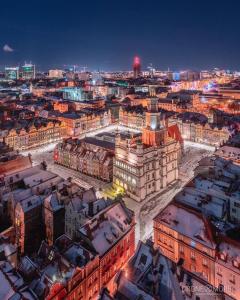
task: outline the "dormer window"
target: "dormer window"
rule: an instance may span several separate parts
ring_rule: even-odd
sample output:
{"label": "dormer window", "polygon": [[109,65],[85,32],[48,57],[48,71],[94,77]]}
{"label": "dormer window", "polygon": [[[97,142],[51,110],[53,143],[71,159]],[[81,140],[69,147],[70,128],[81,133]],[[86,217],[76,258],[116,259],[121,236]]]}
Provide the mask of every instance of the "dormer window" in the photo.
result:
{"label": "dormer window", "polygon": [[226,254],[224,253],[220,253],[220,259],[224,261],[226,261]]}
{"label": "dormer window", "polygon": [[239,268],[239,260],[238,262],[235,258],[232,262],[233,266],[237,268]]}
{"label": "dormer window", "polygon": [[52,261],[54,256],[54,252],[55,251],[51,250],[48,257],[49,260]]}

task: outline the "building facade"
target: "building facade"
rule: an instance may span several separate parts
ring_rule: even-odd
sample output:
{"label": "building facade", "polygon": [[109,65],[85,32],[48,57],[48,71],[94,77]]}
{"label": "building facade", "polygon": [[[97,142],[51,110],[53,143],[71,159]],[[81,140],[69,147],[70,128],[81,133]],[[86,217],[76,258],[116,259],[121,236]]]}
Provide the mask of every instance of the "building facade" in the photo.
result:
{"label": "building facade", "polygon": [[66,128],[63,122],[49,121],[45,124],[42,124],[40,127],[33,124],[26,128],[17,129],[13,127],[13,128],[9,130],[5,130],[4,136],[2,136],[2,140],[8,145],[14,149],[19,150],[24,150],[40,146],[53,142],[59,141],[65,137],[66,132]]}
{"label": "building facade", "polygon": [[122,140],[119,135],[116,139],[115,151],[114,168],[113,184],[117,187],[123,188],[130,197],[137,201],[141,201],[156,192],[158,192],[169,184],[178,179],[178,160],[181,147],[179,142],[175,139],[169,136],[167,123],[158,111],[157,102],[155,98],[150,101],[148,112],[146,112],[146,126],[143,130],[142,139],[134,138]]}
{"label": "building facade", "polygon": [[87,243],[95,252],[99,254],[99,277],[100,287],[106,286],[117,273],[127,262],[134,253],[135,249],[135,219],[132,211],[128,210],[123,202],[116,202],[115,204],[102,211],[89,221],[85,225],[79,229],[79,236],[83,242]]}
{"label": "building facade", "polygon": [[227,127],[221,127],[221,128],[213,126],[209,123],[205,124],[197,124],[190,122],[185,122],[177,118],[176,122],[179,128],[182,135],[183,139],[188,140],[194,142],[206,144],[218,147],[219,146],[225,143],[229,138],[230,137],[230,133]]}
{"label": "building facade", "polygon": [[98,178],[102,180],[110,182],[113,176],[113,166],[114,146],[110,143],[105,141],[97,140],[93,138],[86,138],[82,140],[74,139],[68,139],[61,143],[57,145],[54,151],[54,161],[59,164],[78,171],[85,174]]}
{"label": "building facade", "polygon": [[107,126],[111,124],[111,114],[110,110],[101,109],[94,110],[96,109],[92,110],[84,111],[80,113],[66,113],[61,115],[57,117],[57,119],[63,122],[66,126],[66,132],[67,136],[72,137],[78,137],[78,136],[87,132],[91,131]]}

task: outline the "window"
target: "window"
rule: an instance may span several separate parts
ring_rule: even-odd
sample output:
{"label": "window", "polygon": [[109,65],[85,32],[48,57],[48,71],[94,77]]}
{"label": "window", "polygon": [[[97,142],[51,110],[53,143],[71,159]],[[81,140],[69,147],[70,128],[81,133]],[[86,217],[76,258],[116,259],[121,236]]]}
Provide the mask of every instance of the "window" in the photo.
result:
{"label": "window", "polygon": [[196,267],[193,265],[191,265],[191,268],[190,268],[192,272],[196,272]]}
{"label": "window", "polygon": [[209,253],[208,249],[204,247],[202,250],[204,253],[208,254]]}
{"label": "window", "polygon": [[179,234],[179,240],[182,241],[183,241],[183,236]]}
{"label": "window", "polygon": [[190,256],[192,260],[195,260],[196,259],[195,252],[191,251],[191,252]]}
{"label": "window", "polygon": [[221,267],[218,266],[216,269],[217,273],[218,276],[222,276],[222,271]]}
{"label": "window", "polygon": [[207,273],[203,271],[202,274],[204,278],[208,280],[208,274]]}
{"label": "window", "polygon": [[181,245],[180,244],[179,250],[181,254],[184,254],[184,247]]}
{"label": "window", "polygon": [[235,284],[235,275],[231,273],[230,276],[230,280],[229,281],[234,284]]}
{"label": "window", "polygon": [[208,264],[207,265],[207,261],[204,257],[203,259],[203,263],[202,261],[203,265],[203,266],[207,266]]}
{"label": "window", "polygon": [[48,258],[51,262],[54,256],[54,252],[55,251],[51,250],[48,257]]}

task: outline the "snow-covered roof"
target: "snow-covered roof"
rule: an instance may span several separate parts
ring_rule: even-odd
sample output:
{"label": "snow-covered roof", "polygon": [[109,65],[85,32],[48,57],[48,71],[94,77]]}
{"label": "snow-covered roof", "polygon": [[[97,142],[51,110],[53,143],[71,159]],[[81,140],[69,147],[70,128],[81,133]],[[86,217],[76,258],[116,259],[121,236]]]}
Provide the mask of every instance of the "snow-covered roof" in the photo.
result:
{"label": "snow-covered roof", "polygon": [[216,247],[215,243],[209,235],[209,231],[207,229],[207,225],[204,221],[204,216],[199,213],[190,210],[175,203],[173,203],[166,207],[155,219],[158,223],[159,222],[163,223],[172,229],[180,233],[181,234],[186,236],[197,242],[207,246],[214,249]]}
{"label": "snow-covered roof", "polygon": [[71,264],[75,266],[82,267],[86,265],[93,257],[93,255],[79,244],[75,243],[67,249],[68,250],[63,253],[64,258],[66,258]]}
{"label": "snow-covered roof", "polygon": [[57,177],[57,175],[48,171],[42,170],[35,174],[34,174],[30,176],[24,178],[23,180],[26,186],[31,187],[35,186],[47,181],[56,177]]}
{"label": "snow-covered roof", "polygon": [[128,213],[126,209],[121,202],[109,207],[102,211],[93,218],[86,223],[83,227],[81,227],[79,231],[87,236],[90,240],[97,253],[101,256],[108,251],[108,249],[112,247],[131,227]]}
{"label": "snow-covered roof", "polygon": [[23,211],[26,212],[36,207],[41,205],[43,200],[42,201],[42,197],[35,195],[33,196],[23,200],[19,203],[22,208]]}
{"label": "snow-covered roof", "polygon": [[214,193],[212,189],[200,190],[194,187],[188,186],[190,187],[184,187],[184,189],[178,194],[175,197],[176,200],[182,203],[184,203],[193,207],[200,211],[204,212],[208,215],[213,215],[219,219],[223,217],[226,211],[226,202],[227,196],[220,197]]}
{"label": "snow-covered roof", "polygon": [[125,277],[123,272],[123,274],[119,274],[118,283],[118,287],[116,297],[118,294],[118,293],[124,297],[124,299],[130,300],[133,299],[138,299],[138,297],[142,297],[142,299],[147,300],[154,300],[154,297],[148,294],[140,288]]}
{"label": "snow-covered roof", "polygon": [[56,211],[63,207],[60,202],[57,196],[56,192],[55,192],[51,194],[44,199],[44,205],[48,207],[53,211]]}
{"label": "snow-covered roof", "polygon": [[223,264],[229,265],[230,269],[234,268],[236,273],[237,269],[239,274],[240,274],[240,248],[238,244],[228,242],[223,240],[219,245],[219,263],[221,262]]}

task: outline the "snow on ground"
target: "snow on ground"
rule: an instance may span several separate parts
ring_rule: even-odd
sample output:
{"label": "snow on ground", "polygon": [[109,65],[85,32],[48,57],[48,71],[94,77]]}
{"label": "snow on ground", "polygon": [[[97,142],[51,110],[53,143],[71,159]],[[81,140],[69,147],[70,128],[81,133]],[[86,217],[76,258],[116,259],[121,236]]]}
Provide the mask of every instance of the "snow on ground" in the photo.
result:
{"label": "snow on ground", "polygon": [[[179,180],[160,192],[151,199],[147,199],[140,203],[126,197],[124,199],[128,207],[135,211],[137,225],[136,226],[136,241],[149,237],[152,233],[153,224],[152,219],[163,209],[170,203],[172,199],[193,176],[194,174],[193,170],[194,170],[200,160],[204,157],[211,155],[215,149],[214,147],[186,141],[184,143],[184,153],[181,164],[179,174]],[[93,186],[97,189],[104,189],[108,188],[112,185],[102,181],[59,165],[54,164],[53,157],[53,153],[56,143],[52,143],[33,150],[23,151],[22,154],[27,155],[29,152],[32,156],[33,164],[36,165],[40,163],[44,160],[47,164],[49,170],[64,178],[71,177],[78,182],[79,185],[85,188]],[[86,135],[88,136],[95,135],[101,132],[112,131],[117,129],[122,130],[129,130],[134,132],[138,132],[137,130],[133,130],[123,126],[112,125],[108,127],[100,129]]]}

